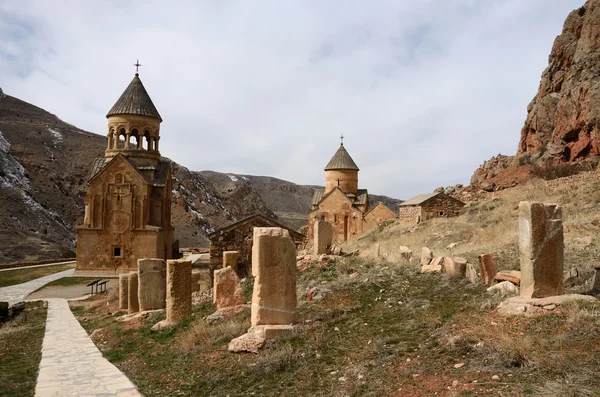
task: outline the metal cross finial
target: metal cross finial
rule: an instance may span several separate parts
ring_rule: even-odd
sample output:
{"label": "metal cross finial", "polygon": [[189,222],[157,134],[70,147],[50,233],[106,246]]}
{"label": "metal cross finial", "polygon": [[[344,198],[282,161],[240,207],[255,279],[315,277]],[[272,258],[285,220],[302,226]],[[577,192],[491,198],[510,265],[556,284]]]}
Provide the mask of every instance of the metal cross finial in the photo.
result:
{"label": "metal cross finial", "polygon": [[341,141],[341,145],[343,145],[343,140],[344,138],[343,133],[340,137]]}
{"label": "metal cross finial", "polygon": [[138,74],[139,68],[141,66],[142,66],[139,62],[139,58],[134,65],[136,68],[136,74]]}

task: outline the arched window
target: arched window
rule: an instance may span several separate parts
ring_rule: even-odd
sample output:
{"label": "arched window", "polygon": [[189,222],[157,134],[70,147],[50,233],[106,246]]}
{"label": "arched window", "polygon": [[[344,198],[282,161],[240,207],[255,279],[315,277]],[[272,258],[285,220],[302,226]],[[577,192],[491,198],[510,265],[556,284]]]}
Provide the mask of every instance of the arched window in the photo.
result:
{"label": "arched window", "polygon": [[137,148],[139,141],[139,133],[138,129],[134,129],[136,128],[132,129],[130,135],[129,148],[132,149],[137,149]]}
{"label": "arched window", "polygon": [[126,132],[124,128],[120,128],[118,136],[117,149],[121,149],[124,148],[125,144],[125,142]]}
{"label": "arched window", "polygon": [[122,184],[123,182],[123,175],[119,173],[118,172],[115,176],[115,183],[118,184]]}

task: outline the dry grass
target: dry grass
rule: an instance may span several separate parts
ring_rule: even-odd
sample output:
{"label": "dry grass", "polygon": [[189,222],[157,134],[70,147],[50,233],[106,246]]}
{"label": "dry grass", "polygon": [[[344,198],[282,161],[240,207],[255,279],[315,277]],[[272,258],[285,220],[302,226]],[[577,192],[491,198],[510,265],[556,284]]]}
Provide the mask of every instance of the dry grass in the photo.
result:
{"label": "dry grass", "polygon": [[203,319],[199,319],[194,322],[190,326],[181,336],[177,341],[178,345],[182,352],[189,353],[196,351],[204,351],[212,349],[217,346],[227,343],[232,339],[245,333],[250,326],[249,318],[245,317],[235,317],[224,322],[214,325],[207,324]]}

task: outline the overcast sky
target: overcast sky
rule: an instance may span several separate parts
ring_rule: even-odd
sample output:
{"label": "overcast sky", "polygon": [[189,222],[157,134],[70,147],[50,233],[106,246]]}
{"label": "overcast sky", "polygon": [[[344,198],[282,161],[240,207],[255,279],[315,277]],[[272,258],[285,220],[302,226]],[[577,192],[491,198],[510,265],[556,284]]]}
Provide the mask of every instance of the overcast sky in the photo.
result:
{"label": "overcast sky", "polygon": [[0,5],[0,86],[6,93],[34,104],[83,129],[106,135],[106,114],[134,76],[136,58],[141,60],[140,76],[162,118],[160,153],[191,169],[273,176],[302,184],[324,184],[324,167],[338,148],[340,134],[345,135],[345,146],[360,168],[359,185],[371,192],[403,199],[444,186],[468,183],[473,171],[484,161],[499,153],[515,155],[527,105],[535,94],[553,42],[570,11],[583,5],[584,0],[425,0],[337,1],[267,0],[143,1],[53,1],[1,0]]}

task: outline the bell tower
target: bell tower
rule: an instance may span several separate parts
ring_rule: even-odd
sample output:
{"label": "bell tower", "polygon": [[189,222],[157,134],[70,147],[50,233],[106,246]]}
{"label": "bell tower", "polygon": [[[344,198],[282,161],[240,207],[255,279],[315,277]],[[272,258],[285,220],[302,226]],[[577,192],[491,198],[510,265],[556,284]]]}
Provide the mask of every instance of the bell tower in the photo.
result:
{"label": "bell tower", "polygon": [[343,136],[342,134],[340,146],[325,168],[326,176],[325,194],[329,193],[335,187],[339,187],[346,195],[356,195],[358,191],[358,176],[359,168],[346,150],[343,143]]}
{"label": "bell tower", "polygon": [[[107,146],[105,153],[106,162],[112,160],[117,154],[121,154],[133,162],[139,167],[149,168],[156,167],[160,159],[159,145],[160,135],[160,126],[162,119],[143,85],[138,72],[136,72],[134,78],[107,114],[108,123]],[[138,61],[136,67],[140,66]]]}

